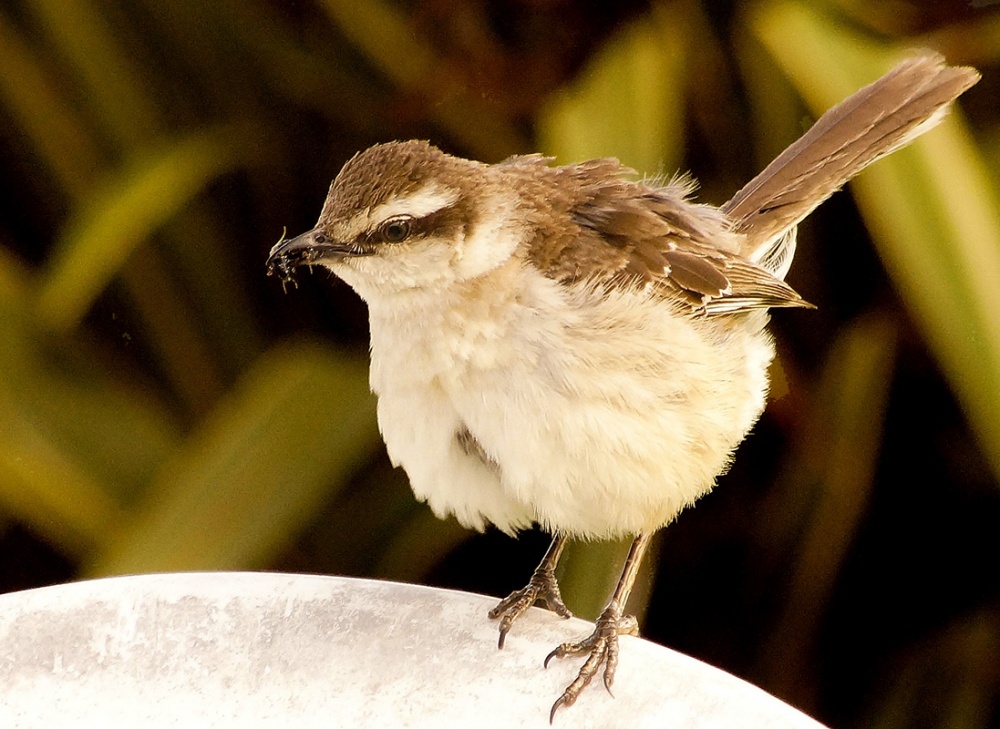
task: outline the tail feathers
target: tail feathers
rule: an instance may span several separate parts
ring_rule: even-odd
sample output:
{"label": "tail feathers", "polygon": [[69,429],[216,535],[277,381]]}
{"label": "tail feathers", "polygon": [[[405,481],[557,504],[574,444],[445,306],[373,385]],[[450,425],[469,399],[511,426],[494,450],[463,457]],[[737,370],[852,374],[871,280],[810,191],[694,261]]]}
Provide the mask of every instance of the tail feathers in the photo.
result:
{"label": "tail feathers", "polygon": [[826,112],[810,129],[745,186],[722,208],[733,223],[733,230],[744,235],[742,254],[781,278],[787,273],[795,247],[795,226],[814,209],[855,175],[875,161],[907,144],[939,123],[947,113],[950,103],[979,80],[978,71],[967,67],[948,67],[938,54],[922,54],[903,61],[885,75]]}

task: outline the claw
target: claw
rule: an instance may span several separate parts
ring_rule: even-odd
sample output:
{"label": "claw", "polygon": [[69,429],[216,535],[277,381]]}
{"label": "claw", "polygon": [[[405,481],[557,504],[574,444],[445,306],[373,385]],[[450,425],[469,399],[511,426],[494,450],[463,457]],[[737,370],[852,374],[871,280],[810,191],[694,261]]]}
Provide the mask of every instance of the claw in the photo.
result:
{"label": "claw", "polygon": [[633,616],[621,616],[621,607],[613,600],[597,620],[593,633],[579,642],[562,644],[548,654],[544,662],[546,669],[551,659],[586,654],[587,658],[576,677],[552,706],[550,717],[550,724],[558,708],[571,706],[580,694],[590,683],[600,667],[604,664],[603,682],[607,691],[613,696],[612,687],[618,663],[619,649],[618,635],[638,635],[637,619]]}
{"label": "claw", "polygon": [[512,592],[487,613],[490,619],[500,618],[498,648],[503,649],[507,635],[516,620],[533,605],[541,605],[565,618],[572,617],[572,614],[563,602],[555,576],[554,565],[546,559],[538,566],[525,588]]}
{"label": "claw", "polygon": [[[638,534],[633,542],[613,597],[595,623],[594,632],[579,642],[561,644],[546,657],[544,664],[546,668],[552,659],[580,655],[588,656],[576,677],[553,704],[550,713],[550,725],[558,708],[571,706],[603,664],[603,682],[607,691],[613,696],[612,689],[619,658],[619,636],[624,634],[638,636],[638,621],[634,616],[622,614],[632,588],[643,554],[649,546],[650,534]],[[539,569],[547,563],[545,559]]]}
{"label": "claw", "polygon": [[549,653],[544,660],[543,664],[543,668],[547,669],[551,659],[558,656],[561,657],[560,652],[564,645],[568,644],[563,644],[558,647]]}
{"label": "claw", "polygon": [[557,699],[554,703],[550,711],[550,725],[552,725],[554,721],[554,717],[557,709],[564,705],[568,706],[573,702],[567,702],[565,699],[565,694]]}
{"label": "claw", "polygon": [[619,646],[617,638],[606,645],[606,655],[605,668],[603,674],[603,682],[605,687],[609,694],[613,696],[612,686],[617,668],[619,656]]}

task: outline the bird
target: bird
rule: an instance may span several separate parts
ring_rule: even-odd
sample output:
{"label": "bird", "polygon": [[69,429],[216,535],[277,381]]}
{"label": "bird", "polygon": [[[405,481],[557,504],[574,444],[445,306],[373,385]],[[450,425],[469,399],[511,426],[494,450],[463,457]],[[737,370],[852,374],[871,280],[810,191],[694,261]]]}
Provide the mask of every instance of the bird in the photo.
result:
{"label": "bird", "polygon": [[679,175],[668,181],[640,179],[614,157],[561,165],[540,154],[519,155],[491,165],[448,154],[425,140],[395,141],[375,145],[353,156],[335,177],[315,228],[273,246],[266,262],[267,272],[294,286],[299,268],[325,267],[367,302],[370,330],[370,385],[377,398],[377,419],[390,461],[406,471],[414,494],[442,518],[452,516],[469,529],[497,528],[511,535],[537,524],[553,538],[527,585],[501,600],[487,615],[499,622],[499,648],[517,620],[536,604],[568,617],[554,572],[568,539],[633,538],[619,581],[589,637],[560,644],[544,660],[583,657],[579,673],[550,708],[550,723],[558,709],[572,705],[598,672],[610,693],[619,659],[619,635],[638,635],[638,621],[624,610],[650,537],[713,487],[765,407],[774,343],[766,328],[771,308],[812,306],[784,281],[795,253],[797,224],[867,165],[904,146],[939,123],[954,100],[980,78],[975,68],[949,66],[934,52],[916,52],[821,116],[810,129],[721,207],[695,202],[692,178]]}

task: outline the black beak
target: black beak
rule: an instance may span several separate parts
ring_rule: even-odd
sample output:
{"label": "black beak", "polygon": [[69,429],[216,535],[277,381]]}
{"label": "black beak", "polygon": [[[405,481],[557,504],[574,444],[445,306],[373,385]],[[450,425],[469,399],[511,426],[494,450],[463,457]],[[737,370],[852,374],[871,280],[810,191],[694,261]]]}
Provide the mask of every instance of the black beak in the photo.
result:
{"label": "black beak", "polygon": [[267,275],[275,275],[284,283],[296,284],[294,269],[300,266],[310,266],[322,259],[338,258],[353,254],[349,246],[331,240],[325,230],[317,228],[293,238],[280,240],[271,250],[266,263]]}

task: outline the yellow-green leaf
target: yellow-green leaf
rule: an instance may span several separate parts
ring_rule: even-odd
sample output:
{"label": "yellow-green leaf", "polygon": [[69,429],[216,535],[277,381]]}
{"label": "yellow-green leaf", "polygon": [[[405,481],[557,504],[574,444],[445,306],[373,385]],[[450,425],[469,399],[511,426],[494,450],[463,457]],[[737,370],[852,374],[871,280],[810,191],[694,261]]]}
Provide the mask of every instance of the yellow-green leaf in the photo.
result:
{"label": "yellow-green leaf", "polygon": [[[959,111],[910,147],[876,164],[853,182],[851,189],[889,273],[932,348],[959,399],[996,473],[1000,475],[1000,285],[1000,207],[982,158],[965,129]],[[754,17],[753,32],[816,115],[876,78],[909,51],[887,47],[858,36],[802,3],[778,2],[766,6]]]}
{"label": "yellow-green leaf", "polygon": [[195,569],[240,569],[262,567],[290,542],[334,489],[338,489],[378,442],[373,399],[367,386],[367,364],[315,345],[282,346],[263,355],[235,389],[200,426],[151,486],[144,509],[109,540],[87,571],[90,575]]}
{"label": "yellow-green leaf", "polygon": [[669,6],[656,6],[655,12],[628,26],[609,41],[572,84],[556,93],[539,115],[537,127],[541,149],[564,163],[599,157],[616,156],[625,164],[644,174],[674,173],[679,163],[683,142],[685,43],[683,15],[674,12]]}
{"label": "yellow-green leaf", "polygon": [[239,142],[243,135],[237,130],[228,128],[197,132],[169,143],[154,153],[133,159],[102,188],[86,201],[60,239],[41,279],[37,302],[37,310],[40,320],[55,330],[65,330],[74,325],[134,251],[142,246],[156,229],[173,216],[213,180],[240,165],[246,158]]}

